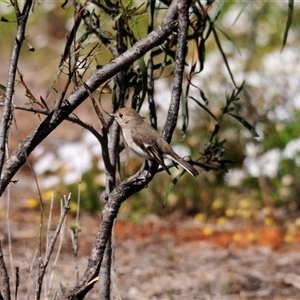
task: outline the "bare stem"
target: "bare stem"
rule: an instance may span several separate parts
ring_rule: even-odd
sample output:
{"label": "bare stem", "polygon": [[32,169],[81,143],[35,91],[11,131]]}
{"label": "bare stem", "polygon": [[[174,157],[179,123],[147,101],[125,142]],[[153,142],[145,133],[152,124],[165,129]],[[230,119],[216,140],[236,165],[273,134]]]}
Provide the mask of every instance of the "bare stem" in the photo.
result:
{"label": "bare stem", "polygon": [[22,44],[25,38],[25,29],[28,17],[32,4],[32,0],[25,0],[24,7],[22,13],[20,13],[17,1],[12,1],[12,5],[14,6],[18,24],[17,29],[15,40],[14,40],[12,52],[9,64],[6,87],[6,93],[5,93],[3,109],[0,124],[0,175],[1,175],[4,163],[5,157],[7,136],[9,128],[12,115],[12,102],[14,91],[16,74],[20,51],[21,51]]}
{"label": "bare stem", "polygon": [[71,194],[69,194],[68,197],[64,197],[64,202],[63,209],[61,213],[60,218],[58,222],[54,233],[53,236],[49,237],[49,242],[47,246],[45,257],[43,260],[42,257],[39,258],[40,262],[38,280],[37,278],[36,287],[36,294],[35,299],[40,299],[43,281],[52,253],[57,239],[61,231],[67,213],[69,209],[69,205],[71,200]]}
{"label": "bare stem", "polygon": [[169,142],[171,141],[172,135],[177,123],[178,114],[179,110],[182,91],[182,81],[184,70],[186,54],[186,49],[188,36],[189,20],[189,7],[191,3],[191,0],[178,0],[178,37],[176,51],[176,61],[175,66],[173,83],[171,97],[171,102],[169,108],[166,122],[164,127],[163,134],[165,139]]}
{"label": "bare stem", "polygon": [[3,255],[2,248],[2,242],[0,238],[0,273],[2,281],[2,285],[3,287],[2,289],[3,295],[2,295],[0,290],[0,298],[7,300],[9,300],[11,299],[10,294],[9,278],[6,266]]}

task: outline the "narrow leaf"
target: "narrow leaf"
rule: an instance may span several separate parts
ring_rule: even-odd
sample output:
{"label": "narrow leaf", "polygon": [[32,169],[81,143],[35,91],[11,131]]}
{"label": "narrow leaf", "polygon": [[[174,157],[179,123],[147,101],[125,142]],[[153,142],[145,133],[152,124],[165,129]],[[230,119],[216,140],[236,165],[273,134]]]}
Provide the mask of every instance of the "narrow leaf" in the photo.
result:
{"label": "narrow leaf", "polygon": [[195,68],[197,64],[199,58],[199,54],[197,41],[198,40],[194,39],[192,41],[192,59],[191,64],[192,68]]}
{"label": "narrow leaf", "polygon": [[148,23],[148,33],[152,32],[154,27],[154,21],[155,5],[155,0],[150,0],[152,1],[149,1],[147,5],[148,17],[149,18]]}
{"label": "narrow leaf", "polygon": [[0,83],[0,87],[1,93],[2,91],[5,95],[6,91],[6,86],[5,86],[1,84]]}
{"label": "narrow leaf", "polygon": [[4,17],[2,15],[0,21],[3,22],[9,23],[10,21]]}
{"label": "narrow leaf", "polygon": [[61,7],[65,10],[69,9],[72,5],[73,3],[71,0],[69,3],[69,0],[65,0],[64,3],[61,4]]}
{"label": "narrow leaf", "polygon": [[197,89],[202,100],[204,101],[206,107],[207,104],[208,105],[209,102],[205,95],[205,94],[202,89],[197,86],[194,84],[188,79],[188,84],[192,86],[196,89]]}
{"label": "narrow leaf", "polygon": [[240,116],[227,112],[227,114],[228,114],[234,118],[244,126],[244,127],[250,131],[254,138],[255,137],[259,137],[259,136],[254,127],[250,124],[243,118]]}
{"label": "narrow leaf", "polygon": [[194,101],[195,101],[198,106],[199,106],[204,110],[211,116],[213,117],[213,119],[217,121],[216,117],[215,117],[211,111],[204,105],[196,99],[194,97],[190,96],[188,97],[190,98]]}
{"label": "narrow leaf", "polygon": [[232,73],[228,62],[227,59],[227,58],[223,50],[217,33],[214,27],[212,29],[215,40],[218,48],[221,54],[225,64],[230,76],[233,83],[236,88],[237,86],[236,84]]}
{"label": "narrow leaf", "polygon": [[164,198],[163,202],[165,206],[167,199],[170,194],[175,186],[179,180],[183,175],[186,171],[184,169],[182,172],[173,179],[166,192]]}
{"label": "narrow leaf", "polygon": [[248,0],[244,2],[243,1],[243,5],[240,11],[235,19],[233,23],[234,26],[235,24],[236,23],[243,12],[247,7],[250,1]]}
{"label": "narrow leaf", "polygon": [[200,42],[198,51],[199,55],[200,68],[199,71],[200,72],[202,71],[204,67],[205,55],[205,39],[202,38]]}
{"label": "narrow leaf", "polygon": [[147,67],[145,63],[144,57],[141,57],[138,61],[139,66],[141,74],[142,80],[142,94],[140,98],[141,104],[142,104],[145,98],[147,90]]}
{"label": "narrow leaf", "polygon": [[238,48],[238,47],[234,41],[228,34],[218,27],[219,26],[214,25],[214,27],[220,31],[232,44],[236,49],[240,55],[240,52]]}
{"label": "narrow leaf", "polygon": [[281,50],[282,51],[287,41],[288,35],[289,30],[292,23],[293,12],[294,6],[294,0],[289,0],[288,4],[288,8],[287,19],[284,34],[283,38],[283,42]]}
{"label": "narrow leaf", "polygon": [[181,96],[181,100],[182,114],[182,135],[184,139],[186,137],[186,133],[189,121],[188,106],[188,101],[186,101],[186,97],[185,97],[182,92]]}
{"label": "narrow leaf", "polygon": [[113,17],[113,19],[116,23],[122,16],[122,12],[117,15]]}

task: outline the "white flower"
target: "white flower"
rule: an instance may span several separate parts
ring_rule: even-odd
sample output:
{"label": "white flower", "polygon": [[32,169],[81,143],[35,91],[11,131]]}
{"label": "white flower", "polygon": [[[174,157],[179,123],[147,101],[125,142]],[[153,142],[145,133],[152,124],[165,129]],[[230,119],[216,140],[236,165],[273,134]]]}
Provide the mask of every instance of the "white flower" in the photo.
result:
{"label": "white flower", "polygon": [[238,169],[230,169],[228,173],[225,174],[225,178],[224,178],[228,185],[232,187],[239,186],[246,177],[246,174],[244,170]]}
{"label": "white flower", "polygon": [[40,175],[48,171],[54,172],[55,171],[59,168],[59,164],[57,160],[56,159],[54,154],[50,152],[46,152],[48,153],[42,153],[41,155],[35,163],[34,162],[33,168],[37,175]]}
{"label": "white flower", "polygon": [[296,154],[299,153],[300,153],[300,138],[292,140],[288,143],[283,151],[283,157],[289,159],[291,159],[295,158]]}
{"label": "white flower", "polygon": [[82,142],[88,149],[88,151],[90,151],[92,155],[99,157],[103,156],[102,155],[102,150],[101,146],[99,142],[94,135],[87,131],[83,134],[83,137]]}
{"label": "white flower", "polygon": [[260,169],[259,163],[258,159],[253,158],[249,157],[246,157],[244,161],[244,165],[246,169],[250,176],[254,177],[258,177],[261,174]]}
{"label": "white flower", "polygon": [[60,182],[60,180],[59,176],[54,175],[52,176],[48,176],[44,178],[42,178],[41,183],[43,188],[46,190],[56,187]]}
{"label": "white flower", "polygon": [[293,100],[293,104],[295,108],[295,109],[299,110],[300,108],[300,93],[296,94],[296,95]]}
{"label": "white flower", "polygon": [[260,145],[252,143],[248,143],[247,145],[246,143],[246,153],[247,157],[251,157],[254,158],[258,156],[258,154],[262,152],[262,147]]}
{"label": "white flower", "polygon": [[261,158],[260,161],[261,170],[263,175],[267,176],[272,178],[276,176],[278,172],[279,166],[279,164],[281,160],[281,153],[279,149],[272,149],[264,154]]}
{"label": "white flower", "polygon": [[259,175],[263,175],[269,177],[274,177],[278,174],[279,164],[281,160],[281,153],[279,149],[272,149],[264,154],[260,157],[259,158],[251,157],[246,157],[244,161],[244,166],[245,166],[248,173],[253,177],[258,177]]}
{"label": "white flower", "polygon": [[63,165],[65,170],[65,174],[63,178],[64,183],[69,184],[75,183],[80,180],[81,175],[91,169],[92,165],[92,159],[91,155],[86,146],[79,143],[68,143],[59,147],[58,152],[59,157],[62,161],[62,165]]}
{"label": "white flower", "polygon": [[285,175],[283,176],[281,181],[283,185],[288,186],[290,186],[294,181],[294,177],[290,175]]}

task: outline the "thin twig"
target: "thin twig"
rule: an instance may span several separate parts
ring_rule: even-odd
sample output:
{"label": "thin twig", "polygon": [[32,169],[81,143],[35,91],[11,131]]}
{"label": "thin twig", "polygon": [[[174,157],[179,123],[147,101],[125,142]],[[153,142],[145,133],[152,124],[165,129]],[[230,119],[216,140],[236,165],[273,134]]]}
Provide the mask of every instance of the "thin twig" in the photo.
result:
{"label": "thin twig", "polygon": [[11,299],[10,295],[11,295],[10,291],[9,278],[5,262],[2,250],[2,241],[0,238],[0,276],[1,274],[3,288],[2,289],[3,293],[2,298],[6,300],[10,300]]}
{"label": "thin twig", "polygon": [[[64,240],[65,232],[65,217],[63,220],[62,226],[62,230],[60,230],[59,237],[59,241],[58,248],[56,252],[55,258],[51,269],[50,277],[49,281],[48,290],[47,296],[49,297],[51,290],[54,274],[55,268],[56,268],[60,253],[61,253],[62,245]],[[64,204],[62,199],[61,202],[61,215],[64,211],[64,207],[65,203]]]}
{"label": "thin twig", "polygon": [[[6,206],[6,220],[7,232],[8,248],[9,252],[10,264],[11,271],[13,274],[13,258],[12,243],[11,226],[10,219],[10,215],[11,197],[11,186],[9,185],[8,187],[6,197],[7,195]],[[7,144],[6,147],[8,146]]]}
{"label": "thin twig", "polygon": [[[30,264],[27,268],[28,275],[29,279],[31,279],[33,283],[35,280],[34,276],[36,275],[33,274],[34,266],[35,262],[38,255],[38,249],[36,249]],[[31,285],[27,285],[27,299],[30,299],[30,293]]]}
{"label": "thin twig", "polygon": [[[72,225],[70,229],[71,239],[72,243],[72,247],[75,265],[75,273],[76,281],[80,280],[79,279],[78,257],[78,247],[79,249],[78,242],[78,234],[80,230],[79,217],[79,213],[76,213],[76,218],[75,225]],[[78,195],[77,202],[77,203],[80,201],[80,197]],[[77,211],[79,211],[79,206],[77,205]]]}
{"label": "thin twig", "polygon": [[[65,120],[71,122],[80,126],[87,130],[92,134],[94,135],[97,140],[101,143],[103,138],[100,132],[97,130],[91,125],[81,120],[76,116],[74,114],[74,117],[70,116],[66,117]],[[14,109],[21,110],[34,113],[46,115],[48,116],[48,115],[52,113],[49,110],[45,109],[38,108],[21,105],[15,104],[13,106]],[[0,106],[3,106],[3,102],[0,102]]]}
{"label": "thin twig", "polygon": [[18,2],[12,0],[11,2],[14,7],[17,18],[17,23],[18,23],[16,36],[14,42],[11,56],[10,60],[8,73],[7,78],[6,89],[2,114],[2,117],[0,123],[0,175],[1,175],[4,163],[6,147],[5,146],[7,139],[7,135],[12,114],[12,101],[14,93],[15,81],[19,56],[21,50],[22,44],[25,38],[25,30],[28,17],[32,4],[32,0],[25,0],[24,7],[21,14],[18,6]]}
{"label": "thin twig", "polygon": [[60,233],[67,213],[69,209],[69,205],[71,200],[71,194],[69,194],[68,197],[64,197],[64,202],[63,209],[61,213],[60,218],[57,224],[55,231],[53,235],[49,237],[49,241],[44,259],[40,258],[39,274],[36,283],[36,293],[35,295],[36,299],[40,299],[41,291],[44,277],[55,245],[57,239]]}
{"label": "thin twig", "polygon": [[108,125],[96,101],[88,86],[86,86],[84,82],[83,84],[86,88],[89,94],[89,96],[91,100],[96,114],[102,125],[102,138],[97,140],[100,142],[100,143],[102,151],[103,161],[106,170],[109,174],[113,174],[112,176],[114,176],[114,164],[112,163],[109,155],[108,138],[107,136],[108,132]]}
{"label": "thin twig", "polygon": [[19,267],[16,267],[15,270],[16,279],[15,280],[15,300],[19,299],[18,298],[18,290],[20,283]]}
{"label": "thin twig", "polygon": [[155,104],[154,95],[154,82],[153,75],[154,71],[153,66],[153,56],[150,54],[149,60],[147,66],[147,92],[150,114],[150,118],[151,126],[157,129],[157,117]]}

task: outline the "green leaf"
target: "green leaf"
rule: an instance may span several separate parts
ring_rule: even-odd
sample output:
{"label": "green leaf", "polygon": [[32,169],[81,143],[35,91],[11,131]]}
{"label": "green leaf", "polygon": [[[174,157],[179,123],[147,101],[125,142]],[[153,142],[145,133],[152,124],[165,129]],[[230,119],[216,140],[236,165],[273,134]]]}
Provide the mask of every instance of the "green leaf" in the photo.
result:
{"label": "green leaf", "polygon": [[219,39],[218,35],[214,27],[212,27],[212,31],[218,48],[222,56],[224,62],[229,73],[231,79],[235,87],[237,87],[232,73],[226,56],[222,48],[221,43]]}
{"label": "green leaf", "polygon": [[169,196],[175,186],[179,180],[184,174],[187,171],[183,170],[182,171],[182,172],[173,179],[166,192],[163,200],[164,205],[166,204],[168,196]]}
{"label": "green leaf", "polygon": [[117,15],[113,17],[113,19],[115,22],[119,20],[121,18],[123,13],[122,12]]}
{"label": "green leaf", "polygon": [[202,71],[204,67],[205,55],[205,40],[202,38],[200,42],[198,50],[199,56],[200,67],[199,72],[201,72]]}
{"label": "green leaf", "polygon": [[71,0],[69,4],[67,3],[70,1],[67,0],[65,0],[61,5],[62,8],[66,10],[67,9],[71,7],[72,6],[72,2]]}
{"label": "green leaf", "polygon": [[195,100],[196,104],[206,111],[209,115],[213,117],[213,119],[217,121],[216,117],[215,117],[211,111],[204,105],[196,99],[194,97],[190,96],[188,97],[191,98],[194,102]]}
{"label": "green leaf", "polygon": [[142,77],[142,94],[140,98],[141,104],[142,104],[145,98],[147,90],[147,67],[145,63],[144,57],[141,57],[138,61],[139,66]]}
{"label": "green leaf", "polygon": [[248,123],[245,119],[240,116],[233,114],[229,112],[226,113],[228,114],[234,118],[244,126],[244,127],[250,131],[254,138],[255,137],[259,137],[259,136],[254,127]]}
{"label": "green leaf", "polygon": [[148,1],[147,5],[148,17],[149,18],[148,23],[148,33],[152,32],[154,28],[154,22],[155,6],[155,0],[150,0],[152,1]]}
{"label": "green leaf", "polygon": [[5,95],[6,91],[6,86],[5,86],[1,84],[0,83],[0,87],[1,93],[2,91]]}
{"label": "green leaf", "polygon": [[233,23],[234,26],[235,24],[236,23],[243,12],[247,7],[250,1],[249,0],[245,0],[247,1],[243,2],[243,4],[242,8],[235,19]]}
{"label": "green leaf", "polygon": [[292,23],[293,12],[294,6],[294,0],[289,0],[288,7],[287,19],[285,29],[283,38],[283,42],[281,50],[282,51],[287,41],[288,35],[289,30]]}
{"label": "green leaf", "polygon": [[188,105],[188,101],[186,101],[186,98],[182,92],[181,96],[181,100],[182,114],[182,137],[185,139],[188,126],[189,120]]}
{"label": "green leaf", "polygon": [[2,15],[0,21],[2,22],[9,23],[12,21],[10,21],[4,17]]}
{"label": "green leaf", "polygon": [[220,31],[231,43],[236,49],[240,55],[240,52],[238,48],[238,47],[234,41],[228,34],[218,27],[219,26],[214,25],[214,27]]}
{"label": "green leaf", "polygon": [[202,100],[204,101],[206,107],[207,104],[208,105],[209,102],[205,95],[205,93],[203,92],[201,88],[200,88],[194,84],[188,79],[188,84],[192,86],[196,89],[197,89]]}

